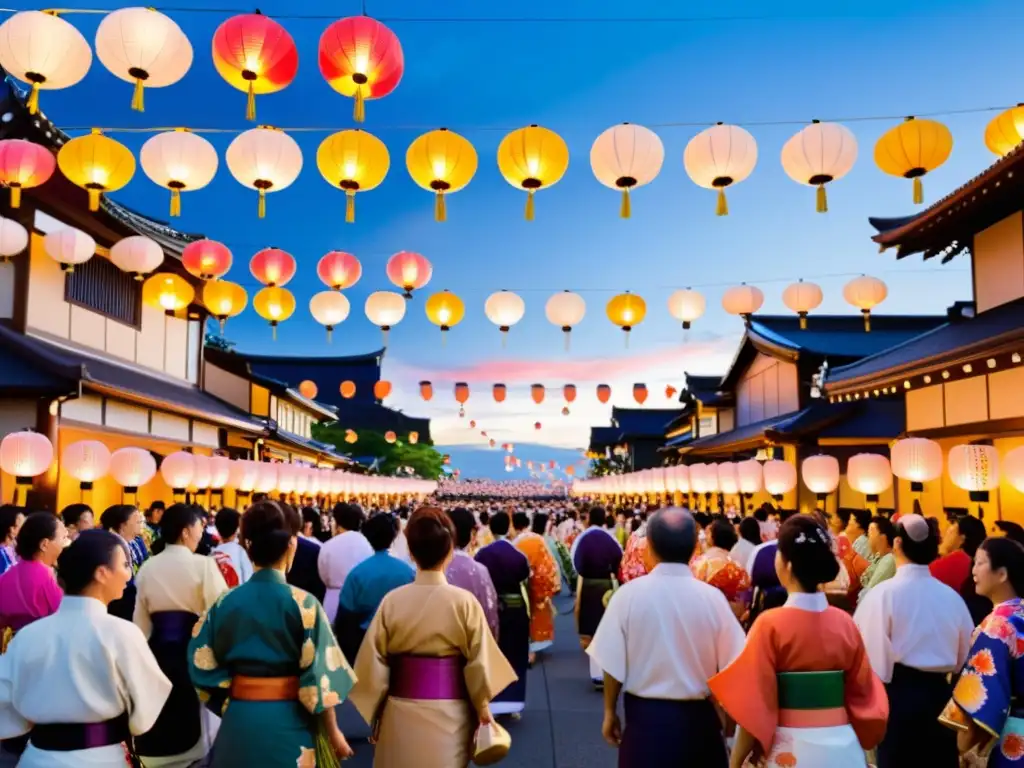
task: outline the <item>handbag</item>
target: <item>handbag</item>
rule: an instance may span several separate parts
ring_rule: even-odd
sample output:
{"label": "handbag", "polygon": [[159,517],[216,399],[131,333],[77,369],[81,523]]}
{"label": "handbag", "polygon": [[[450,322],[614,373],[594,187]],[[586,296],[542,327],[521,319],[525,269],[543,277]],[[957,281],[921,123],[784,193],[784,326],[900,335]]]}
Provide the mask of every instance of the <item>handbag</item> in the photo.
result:
{"label": "handbag", "polygon": [[511,747],[511,737],[507,730],[493,720],[489,723],[480,725],[475,733],[474,740],[473,763],[478,766],[487,766],[496,764],[506,757]]}

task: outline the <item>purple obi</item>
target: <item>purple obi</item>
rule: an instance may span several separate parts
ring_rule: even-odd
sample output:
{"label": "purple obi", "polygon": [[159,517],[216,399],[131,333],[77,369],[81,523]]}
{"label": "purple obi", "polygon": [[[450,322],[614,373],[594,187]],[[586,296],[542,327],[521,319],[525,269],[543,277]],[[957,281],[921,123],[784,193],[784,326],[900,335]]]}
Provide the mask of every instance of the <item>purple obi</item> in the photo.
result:
{"label": "purple obi", "polygon": [[30,732],[30,741],[37,749],[56,752],[66,752],[114,745],[131,740],[128,714],[124,713],[114,719],[98,723],[78,724],[36,724]]}
{"label": "purple obi", "polygon": [[186,644],[190,641],[192,631],[199,617],[195,614],[185,611],[162,611],[151,614],[152,629],[150,642],[162,644]]}
{"label": "purple obi", "polygon": [[460,655],[441,657],[433,657],[409,655],[398,655],[389,658],[390,675],[389,696],[409,699],[432,700],[468,700],[468,692],[464,678],[465,658]]}

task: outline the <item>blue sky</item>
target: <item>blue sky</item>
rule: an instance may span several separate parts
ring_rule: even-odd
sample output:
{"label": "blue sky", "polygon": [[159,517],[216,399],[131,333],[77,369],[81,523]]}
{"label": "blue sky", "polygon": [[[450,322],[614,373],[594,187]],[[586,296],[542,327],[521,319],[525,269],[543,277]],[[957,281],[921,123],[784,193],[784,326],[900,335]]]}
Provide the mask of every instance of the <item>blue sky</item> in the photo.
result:
{"label": "blue sky", "polygon": [[[541,3],[368,0],[369,14],[387,20],[403,42],[407,74],[391,97],[368,103],[365,128],[385,141],[391,152],[391,171],[381,187],[360,197],[356,224],[343,224],[343,196],[324,182],[315,167],[315,150],[327,132],[294,134],[305,154],[304,171],[294,186],[268,198],[268,218],[257,220],[255,196],[232,179],[224,163],[210,188],[183,196],[181,228],[222,240],[235,251],[233,278],[255,293],[247,259],[262,246],[275,245],[295,253],[301,266],[292,284],[300,309],[280,330],[276,350],[313,354],[353,354],[377,347],[380,335],[361,312],[366,295],[387,285],[385,260],[397,250],[420,251],[434,263],[434,277],[425,294],[448,287],[467,302],[467,317],[443,346],[416,298],[392,336],[383,374],[394,383],[393,406],[432,418],[438,440],[465,450],[486,443],[456,417],[451,382],[466,378],[474,389],[467,410],[505,439],[570,448],[584,446],[589,425],[606,423],[608,411],[593,397],[593,385],[604,379],[614,387],[613,403],[630,404],[632,381],[646,381],[652,393],[648,406],[665,406],[664,384],[679,384],[684,370],[713,374],[727,367],[742,329],[718,304],[725,286],[742,281],[758,284],[766,294],[765,311],[782,312],[782,288],[798,277],[816,278],[826,292],[822,312],[852,312],[840,295],[850,273],[867,272],[886,279],[891,292],[882,312],[941,312],[952,300],[970,297],[966,262],[937,265],[877,254],[866,217],[912,212],[910,183],[883,175],[872,163],[873,142],[896,121],[845,121],[859,139],[860,157],[850,176],[830,188],[828,215],[814,214],[813,191],[789,180],[778,163],[781,146],[800,125],[757,126],[750,123],[910,114],[1012,104],[1021,100],[1022,63],[1015,46],[997,43],[999,29],[1019,27],[1024,8],[989,0],[859,0],[855,2],[658,2],[654,0]],[[194,43],[195,64],[181,84],[147,93],[145,114],[130,111],[131,88],[95,62],[85,81],[70,90],[45,93],[44,109],[61,126],[244,128],[244,96],[219,79],[210,60],[210,39],[225,14],[171,11]],[[351,127],[351,103],[327,87],[314,59],[319,35],[331,18],[359,12],[358,2],[270,0],[259,5],[270,16],[296,9],[325,19],[281,19],[300,47],[299,75],[289,89],[257,100],[259,122],[282,126]],[[682,149],[700,127],[659,127],[666,123],[711,123],[721,120],[747,126],[760,146],[754,175],[730,193],[731,216],[715,218],[713,194],[692,184],[682,168]],[[595,180],[589,166],[589,146],[601,131],[623,120],[648,125],[661,135],[667,156],[660,177],[634,195],[632,220],[618,219],[618,197]],[[537,221],[522,221],[523,198],[498,175],[494,154],[505,131],[536,122],[559,132],[570,145],[570,169],[560,184],[537,195]],[[421,132],[443,125],[462,133],[476,145],[481,167],[470,186],[449,199],[447,223],[433,222],[431,196],[413,183],[404,167],[405,148]],[[364,279],[348,293],[354,311],[329,348],[306,310],[309,297],[321,288],[314,264],[330,248],[351,251],[363,262]],[[925,179],[926,201],[934,201],[993,161],[981,140],[988,113],[945,116],[956,142],[950,162]],[[569,354],[542,312],[548,295],[565,287],[580,291],[589,307]],[[521,291],[528,309],[505,350],[482,310],[486,295],[503,288]],[[604,303],[625,288],[648,300],[648,320],[632,333],[630,350],[604,315]],[[664,307],[671,289],[707,285],[708,311],[686,340]],[[623,17],[688,16],[695,21],[593,23],[408,21],[409,17]],[[166,196],[140,172],[115,198],[159,218],[166,214]],[[270,349],[270,330],[250,311],[229,324],[228,336],[246,350]],[[573,380],[581,390],[569,417],[560,416],[560,386]],[[509,400],[497,407],[487,395],[496,374],[510,386]],[[529,402],[527,389],[536,381],[551,386],[543,407]],[[438,394],[429,406],[418,399],[416,382],[432,379]],[[67,16],[92,42],[98,17]],[[146,135],[114,134],[136,152]],[[210,136],[222,154],[233,135]],[[176,0],[175,8],[203,7],[193,0]],[[494,472],[500,475],[501,455],[493,453]]]}

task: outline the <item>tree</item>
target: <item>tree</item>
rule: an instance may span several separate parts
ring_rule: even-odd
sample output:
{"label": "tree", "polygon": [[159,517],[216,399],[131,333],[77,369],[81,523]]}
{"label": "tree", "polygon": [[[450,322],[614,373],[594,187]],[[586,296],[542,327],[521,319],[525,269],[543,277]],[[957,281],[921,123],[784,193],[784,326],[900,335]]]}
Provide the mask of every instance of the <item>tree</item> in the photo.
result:
{"label": "tree", "polygon": [[623,474],[626,470],[626,456],[611,455],[613,456],[595,458],[591,460],[590,469],[589,473],[591,477],[599,477],[611,475]]}
{"label": "tree", "polygon": [[402,476],[407,474],[404,468],[411,468],[415,476],[425,479],[435,479],[442,473],[443,457],[429,442],[410,444],[400,439],[389,445],[382,433],[366,430],[359,431],[359,440],[353,444],[345,443],[346,428],[337,422],[326,425],[313,425],[313,439],[333,445],[338,452],[349,456],[372,457],[379,460],[378,470],[381,475],[394,476]]}

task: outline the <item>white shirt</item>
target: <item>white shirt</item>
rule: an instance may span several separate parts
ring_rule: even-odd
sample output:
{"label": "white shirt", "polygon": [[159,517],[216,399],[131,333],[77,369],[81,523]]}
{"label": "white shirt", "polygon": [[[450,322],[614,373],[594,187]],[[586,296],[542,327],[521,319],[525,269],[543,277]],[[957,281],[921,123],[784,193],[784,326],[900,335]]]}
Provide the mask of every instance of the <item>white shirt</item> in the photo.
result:
{"label": "white shirt", "polygon": [[253,573],[253,567],[250,559],[244,548],[236,541],[229,541],[216,546],[214,551],[227,555],[239,577],[239,583],[244,584],[250,579]]}
{"label": "white shirt", "polygon": [[600,668],[622,683],[624,691],[643,698],[681,700],[703,699],[709,695],[707,680],[729,665],[742,651],[745,641],[744,633],[725,597],[719,590],[694,578],[687,564],[660,563],[645,577],[628,582],[614,593],[587,652]]}
{"label": "white shirt", "polygon": [[737,564],[742,566],[748,563],[749,558],[756,545],[744,539],[740,538],[730,551],[729,555]]}
{"label": "white shirt", "polygon": [[[136,736],[152,729],[171,691],[171,683],[161,671],[138,626],[108,614],[106,606],[91,597],[64,596],[57,613],[29,624],[15,635],[5,654],[0,657],[0,740],[28,733],[32,724],[105,722],[127,711],[131,733]],[[120,744],[68,752],[46,752],[29,745],[18,764],[22,768],[124,768],[125,760],[123,748]]]}
{"label": "white shirt", "polygon": [[363,534],[357,531],[344,531],[324,543],[320,550],[318,558],[318,572],[327,589],[324,600],[324,608],[332,624],[336,618],[341,590],[348,575],[354,567],[374,554],[372,547]]}
{"label": "white shirt", "polygon": [[894,664],[899,663],[922,671],[949,672],[959,670],[965,662],[970,649],[974,626],[964,601],[958,593],[932,576],[927,565],[901,565],[893,578],[875,586],[855,611],[854,620],[861,633],[872,668],[885,683],[891,682]]}

